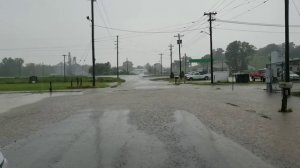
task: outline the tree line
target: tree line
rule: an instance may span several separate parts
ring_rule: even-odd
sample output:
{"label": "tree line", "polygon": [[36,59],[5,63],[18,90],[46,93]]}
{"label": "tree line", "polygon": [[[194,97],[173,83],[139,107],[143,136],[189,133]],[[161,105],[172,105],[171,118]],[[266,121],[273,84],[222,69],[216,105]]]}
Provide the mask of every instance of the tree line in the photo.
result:
{"label": "tree line", "polygon": [[[249,69],[249,67],[251,67],[255,69],[261,69],[266,67],[266,66],[270,61],[270,56],[273,51],[276,51],[284,57],[285,55],[285,47],[284,43],[282,44],[269,44],[266,46],[258,49],[253,45],[248,42],[243,41],[234,41],[230,43],[229,43],[225,51],[221,48],[218,48],[214,50],[213,49],[214,63],[222,61],[225,61],[229,69],[235,71],[245,71]],[[292,41],[290,44],[290,59],[300,58],[300,45],[295,45]],[[210,54],[206,54],[208,55],[203,56],[203,58],[210,58]]]}
{"label": "tree line", "polygon": [[40,75],[38,76],[47,75],[53,73],[53,67],[52,67],[49,65],[38,64],[30,63],[23,65],[24,64],[24,60],[21,58],[13,58],[15,59],[8,57],[10,58],[3,58],[0,64],[0,76],[5,77],[19,77],[23,76]]}

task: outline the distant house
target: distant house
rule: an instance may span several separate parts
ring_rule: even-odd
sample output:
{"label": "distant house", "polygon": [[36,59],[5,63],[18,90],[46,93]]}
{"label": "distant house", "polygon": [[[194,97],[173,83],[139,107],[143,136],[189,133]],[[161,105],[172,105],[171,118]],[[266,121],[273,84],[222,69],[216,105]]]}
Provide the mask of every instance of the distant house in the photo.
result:
{"label": "distant house", "polygon": [[290,71],[292,71],[296,73],[300,74],[300,58],[293,58],[295,59],[290,59]]}
{"label": "distant house", "polygon": [[133,63],[130,61],[127,61],[123,62],[122,70],[125,72],[127,72],[127,69],[129,73],[132,72],[133,68]]}

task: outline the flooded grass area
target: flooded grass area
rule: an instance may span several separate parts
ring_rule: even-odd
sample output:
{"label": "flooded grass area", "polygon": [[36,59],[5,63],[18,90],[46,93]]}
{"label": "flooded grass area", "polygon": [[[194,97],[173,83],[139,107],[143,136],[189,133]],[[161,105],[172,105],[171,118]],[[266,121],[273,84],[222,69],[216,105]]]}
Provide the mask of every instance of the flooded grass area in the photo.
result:
{"label": "flooded grass area", "polygon": [[[91,78],[85,77],[81,78],[77,78],[82,79],[82,83],[80,85],[80,80],[77,84],[77,80],[76,78],[71,79],[71,78],[66,79],[66,82],[63,82],[63,77],[49,77],[45,78],[41,77],[43,78],[38,78],[38,82],[36,83],[29,83],[27,78],[1,78],[0,81],[0,91],[44,91],[49,90],[50,86],[50,82],[52,82],[52,90],[56,90],[75,89],[80,89],[93,88]],[[112,77],[98,77],[96,80],[96,88],[103,88],[110,87],[112,83],[116,83],[120,84],[124,82],[125,82],[125,80]]]}
{"label": "flooded grass area", "polygon": [[[42,91],[49,90],[50,86],[50,84],[48,83],[37,83],[33,84],[27,83],[19,83],[17,84],[0,84],[0,91]],[[54,82],[56,83],[52,83],[52,89],[55,90],[75,89],[81,88],[93,88],[91,83],[89,82],[87,82],[83,83],[81,87],[76,87],[76,86],[75,82],[72,87],[70,83]],[[102,83],[98,82],[96,84],[96,88],[104,88],[110,86],[106,83]]]}

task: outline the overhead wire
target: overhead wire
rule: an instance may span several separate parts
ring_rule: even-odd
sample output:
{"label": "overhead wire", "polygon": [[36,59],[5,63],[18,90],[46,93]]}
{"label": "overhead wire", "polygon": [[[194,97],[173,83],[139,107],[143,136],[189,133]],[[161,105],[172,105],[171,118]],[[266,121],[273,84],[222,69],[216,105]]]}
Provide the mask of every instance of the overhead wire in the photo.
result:
{"label": "overhead wire", "polygon": [[[174,33],[181,32],[179,31],[148,31],[132,30],[124,29],[116,28],[108,27],[99,25],[95,25],[95,27],[97,27],[107,29],[118,31],[128,32],[133,33],[150,34],[161,34]],[[185,30],[184,32],[192,31],[196,31],[200,29],[188,29],[190,30]],[[199,28],[202,29],[204,29],[208,27],[202,27],[204,28]]]}
{"label": "overhead wire", "polygon": [[[101,2],[104,13],[105,17],[106,18],[109,25],[111,25],[110,18],[107,11],[105,6],[103,0],[100,0]],[[97,2],[98,4],[98,1]],[[99,7],[99,4],[98,5]]]}
{"label": "overhead wire", "polygon": [[212,11],[214,9],[215,10],[216,10],[224,4],[225,1],[226,3],[226,0],[225,0],[221,1],[221,3],[219,5],[215,6],[215,8],[216,9],[212,8],[208,11]]}
{"label": "overhead wire", "polygon": [[[253,1],[247,0],[245,1],[247,2],[244,1],[240,3],[235,5],[235,6],[232,7],[227,9],[220,12],[220,11],[217,13],[222,13],[222,17],[223,17],[229,14],[235,10],[240,8],[246,5],[248,5],[252,3],[258,1],[256,0],[251,0]],[[226,12],[228,13],[223,13]]]}
{"label": "overhead wire", "polygon": [[299,16],[300,16],[300,11],[296,4],[294,0],[292,0],[294,6]]}
{"label": "overhead wire", "polygon": [[[104,17],[101,12],[102,10],[101,11],[100,6],[97,0],[96,3],[98,5],[96,5],[99,11],[99,13],[98,11],[99,15],[101,18],[105,26],[109,26],[106,21]],[[112,36],[112,34],[108,31],[110,30],[106,30],[108,34]]]}
{"label": "overhead wire", "polygon": [[[221,30],[236,31],[248,32],[261,33],[276,34],[283,34],[286,32],[280,31],[271,31],[255,30],[243,29],[239,29],[223,28],[213,28],[217,30]],[[300,32],[289,32],[295,34],[300,34]]]}
{"label": "overhead wire", "polygon": [[224,7],[217,11],[220,12],[221,12],[229,6],[237,0],[233,0],[231,1],[224,6]]}
{"label": "overhead wire", "polygon": [[[229,23],[234,24],[249,25],[256,26],[260,26],[275,27],[285,27],[285,25],[279,24],[272,24],[262,23],[248,22],[236,21],[230,20],[226,20],[216,19],[217,22]],[[296,28],[300,28],[300,25],[290,25],[290,27]]]}
{"label": "overhead wire", "polygon": [[264,0],[264,1],[253,7],[249,9],[248,10],[241,13],[229,19],[235,19],[244,15],[248,13],[261,6],[265,4],[271,0]]}

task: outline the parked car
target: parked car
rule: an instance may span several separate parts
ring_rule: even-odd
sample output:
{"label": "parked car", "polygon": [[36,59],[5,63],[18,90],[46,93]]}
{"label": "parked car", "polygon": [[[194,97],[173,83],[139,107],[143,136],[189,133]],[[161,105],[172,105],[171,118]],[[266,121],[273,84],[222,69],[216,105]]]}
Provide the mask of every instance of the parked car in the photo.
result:
{"label": "parked car", "polygon": [[254,71],[249,74],[253,82],[254,81],[257,79],[259,79],[264,82],[265,80],[265,75],[266,69],[259,69],[261,70]]}
{"label": "parked car", "polygon": [[7,167],[7,163],[5,158],[4,157],[0,151],[0,168],[6,168]]}
{"label": "parked car", "polygon": [[300,79],[299,75],[298,75],[292,71],[290,71],[290,80],[300,80]]}
{"label": "parked car", "polygon": [[191,71],[189,72],[186,74],[185,75],[186,78],[188,75],[191,75],[198,72],[194,71]]}
{"label": "parked car", "polygon": [[191,74],[190,74],[186,76],[186,79],[189,80],[207,80],[211,78],[209,78],[210,74],[198,72],[196,72]]}

